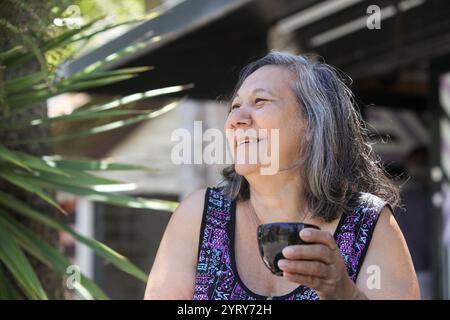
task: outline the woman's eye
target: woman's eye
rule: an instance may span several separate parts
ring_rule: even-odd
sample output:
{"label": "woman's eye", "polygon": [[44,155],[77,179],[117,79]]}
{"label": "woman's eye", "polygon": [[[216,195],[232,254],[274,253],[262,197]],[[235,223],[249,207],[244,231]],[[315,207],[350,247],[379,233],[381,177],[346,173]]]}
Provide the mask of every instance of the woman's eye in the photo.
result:
{"label": "woman's eye", "polygon": [[232,105],[231,108],[231,110],[233,110],[240,107],[241,106],[234,104],[236,105]]}
{"label": "woman's eye", "polygon": [[257,105],[263,103],[267,101],[267,99],[260,98],[256,98],[255,101],[255,105]]}

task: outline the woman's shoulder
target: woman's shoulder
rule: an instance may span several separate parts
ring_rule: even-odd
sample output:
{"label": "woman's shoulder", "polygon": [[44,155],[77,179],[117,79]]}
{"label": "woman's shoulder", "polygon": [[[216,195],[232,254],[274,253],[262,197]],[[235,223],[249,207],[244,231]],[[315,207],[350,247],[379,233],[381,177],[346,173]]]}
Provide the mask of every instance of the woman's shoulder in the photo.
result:
{"label": "woman's shoulder", "polygon": [[198,189],[194,191],[181,201],[178,207],[174,213],[178,215],[189,216],[200,220],[206,206],[214,206],[218,209],[225,209],[231,206],[232,201],[224,194],[223,187],[219,186],[213,186],[215,187],[210,187]]}
{"label": "woman's shoulder", "polygon": [[365,214],[369,219],[374,218],[377,222],[378,220],[376,229],[388,230],[392,232],[397,232],[398,227],[395,219],[393,207],[389,201],[385,199],[381,196],[368,192],[359,192],[358,197],[358,204],[361,209],[361,213]]}
{"label": "woman's shoulder", "polygon": [[373,193],[367,192],[362,192],[362,191],[353,194],[349,202],[350,206],[354,208],[353,212],[361,212],[366,213],[369,209],[374,215],[379,216],[383,212],[393,212],[392,206],[388,201],[381,197]]}
{"label": "woman's shoulder", "polygon": [[206,192],[209,188],[199,188],[201,189],[197,189],[189,194],[182,202],[183,203],[189,203],[193,202],[194,203],[200,200],[204,199]]}
{"label": "woman's shoulder", "polygon": [[379,295],[375,292],[366,292],[366,294],[371,294],[372,298],[381,299],[388,299],[393,298],[398,299],[398,297],[418,299],[420,295],[413,265],[406,241],[398,224],[393,213],[391,205],[380,197],[373,195],[371,197],[377,204],[377,220],[373,227],[373,233],[368,250],[361,269],[361,275],[358,280],[361,285],[367,282],[371,274],[372,266],[377,266],[378,269],[383,271],[383,275],[380,286],[386,288],[386,290],[380,290]]}
{"label": "woman's shoulder", "polygon": [[203,206],[205,199],[206,193],[208,189],[205,188],[195,190],[191,193],[181,201],[179,205],[175,211],[174,214],[180,215],[187,216],[191,218],[201,216],[203,211]]}
{"label": "woman's shoulder", "polygon": [[[385,224],[392,214],[393,217],[393,210],[391,205],[388,201],[377,195],[369,192],[358,192],[353,193],[348,203],[348,207],[343,216],[341,217],[342,223],[346,225],[346,229],[352,229],[355,234],[363,235],[365,239],[368,234],[372,234],[375,229],[379,229],[381,228],[376,228],[378,224]],[[362,229],[364,232],[360,233]]]}
{"label": "woman's shoulder", "polygon": [[199,234],[203,215],[203,204],[204,202],[206,189],[199,189],[194,191],[182,200],[172,215],[165,232],[165,237],[186,254],[187,256],[188,253],[194,264],[196,256],[196,251],[198,244],[198,237],[192,235]]}
{"label": "woman's shoulder", "polygon": [[206,189],[198,189],[191,193],[183,199],[173,213],[166,229],[167,235],[179,239],[185,238],[185,239],[196,239],[192,237],[192,233],[197,231],[200,227],[202,217],[205,194]]}
{"label": "woman's shoulder", "polygon": [[373,206],[381,207],[387,204],[389,204],[387,200],[383,199],[382,197],[377,195],[373,193],[367,192],[361,192],[359,193],[360,199]]}
{"label": "woman's shoulder", "polygon": [[[197,260],[198,236],[192,236],[198,234],[200,229],[203,209],[203,203],[206,189],[199,189],[190,194],[182,200],[172,215],[163,235],[150,275],[146,292],[146,297],[150,299],[187,299],[191,298],[194,290],[192,280],[195,275]],[[177,262],[175,265],[173,261]]]}

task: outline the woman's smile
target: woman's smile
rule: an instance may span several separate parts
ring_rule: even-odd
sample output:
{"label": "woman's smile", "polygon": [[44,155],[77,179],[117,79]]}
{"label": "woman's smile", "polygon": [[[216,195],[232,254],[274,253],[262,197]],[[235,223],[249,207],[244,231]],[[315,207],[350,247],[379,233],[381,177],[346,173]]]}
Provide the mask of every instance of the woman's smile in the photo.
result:
{"label": "woman's smile", "polygon": [[246,137],[242,138],[236,139],[236,144],[238,147],[247,144],[256,144],[258,143],[263,139],[257,138],[252,137],[252,138],[249,137]]}

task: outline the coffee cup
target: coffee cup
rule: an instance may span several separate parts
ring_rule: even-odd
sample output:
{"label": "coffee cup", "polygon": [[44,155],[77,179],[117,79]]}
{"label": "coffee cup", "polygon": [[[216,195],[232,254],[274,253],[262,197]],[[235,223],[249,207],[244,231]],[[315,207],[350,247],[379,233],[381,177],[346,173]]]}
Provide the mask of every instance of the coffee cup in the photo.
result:
{"label": "coffee cup", "polygon": [[283,222],[276,222],[267,224],[259,225],[257,229],[257,234],[259,253],[268,269],[274,274],[278,276],[282,276],[282,271],[278,266],[278,261],[285,258],[282,253],[283,249],[288,246],[294,245],[309,244],[302,240],[299,235],[300,231],[306,228],[312,228],[320,230],[318,226],[303,223]]}

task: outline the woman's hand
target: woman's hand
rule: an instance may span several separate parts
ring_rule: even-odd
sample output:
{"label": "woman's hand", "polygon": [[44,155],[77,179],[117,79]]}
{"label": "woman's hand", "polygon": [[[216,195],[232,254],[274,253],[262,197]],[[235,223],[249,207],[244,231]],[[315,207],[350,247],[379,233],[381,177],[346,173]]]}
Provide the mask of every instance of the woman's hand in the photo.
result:
{"label": "woman's hand", "polygon": [[286,259],[281,259],[278,264],[283,273],[285,279],[314,289],[321,299],[367,299],[367,297],[360,291],[349,277],[345,263],[338,247],[333,237],[329,232],[308,228],[301,230],[300,235],[301,239],[312,244],[304,245],[293,245],[283,249],[283,254]]}

